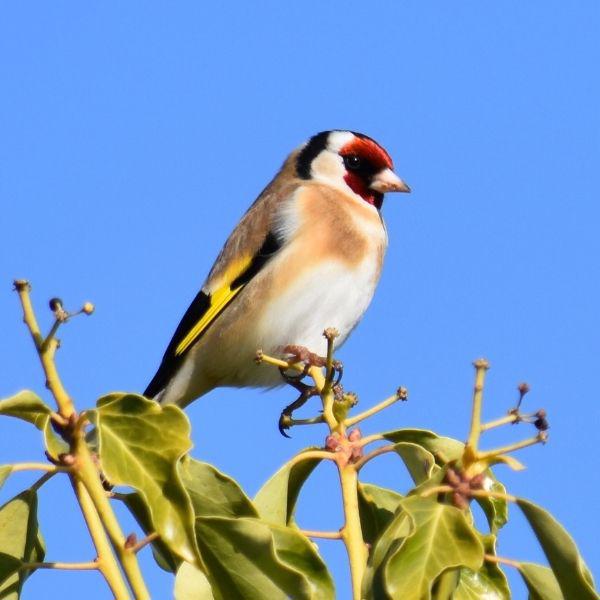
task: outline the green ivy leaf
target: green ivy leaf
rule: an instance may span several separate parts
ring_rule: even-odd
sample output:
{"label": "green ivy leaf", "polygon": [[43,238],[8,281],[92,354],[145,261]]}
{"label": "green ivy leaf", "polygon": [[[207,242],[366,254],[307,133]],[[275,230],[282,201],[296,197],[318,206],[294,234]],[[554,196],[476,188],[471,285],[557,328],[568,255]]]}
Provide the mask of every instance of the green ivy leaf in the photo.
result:
{"label": "green ivy leaf", "polygon": [[1,465],[0,468],[0,487],[1,489],[3,485],[6,480],[11,473],[12,471],[12,465]]}
{"label": "green ivy leaf", "polygon": [[34,425],[39,429],[43,429],[45,425],[47,418],[52,412],[49,406],[43,402],[43,400],[33,392],[28,390],[24,390],[11,397],[0,401],[0,414],[21,419]]}
{"label": "green ivy leaf", "polygon": [[271,524],[258,519],[250,518],[199,517],[196,521],[197,538],[207,570],[206,575],[211,585],[213,595],[216,600],[273,600],[293,598],[297,600],[334,600],[334,586],[326,567],[310,541],[298,531],[293,528]]}
{"label": "green ivy leaf", "polygon": [[598,595],[594,590],[588,571],[574,541],[561,524],[556,521],[552,515],[537,505],[524,499],[518,498],[517,503],[527,519],[540,543],[564,596],[568,600],[598,600]]}
{"label": "green ivy leaf", "polygon": [[173,405],[162,406],[139,395],[117,393],[103,397],[98,401],[96,409],[88,413],[90,420],[97,426],[99,455],[103,471],[111,484],[130,486],[137,490],[146,505],[152,526],[170,550],[188,562],[199,562],[199,555],[195,540],[193,508],[189,497],[184,488],[180,474],[180,460],[191,448],[189,421],[181,409]]}
{"label": "green ivy leaf", "polygon": [[401,511],[397,518],[403,519],[406,512],[411,522],[411,533],[397,545],[396,540],[386,539],[385,533],[378,542],[390,546],[379,568],[386,595],[382,596],[369,595],[370,598],[388,597],[406,600],[430,600],[432,585],[447,568],[466,567],[476,571],[482,567],[484,550],[476,532],[467,520],[463,512],[456,508],[417,496],[413,496],[400,501]]}
{"label": "green ivy leaf", "polygon": [[[462,569],[448,569],[442,573],[435,582],[431,592],[432,600],[455,600],[456,596],[454,595],[459,583]],[[486,597],[479,597],[478,595],[477,600],[480,600]],[[492,600],[496,599],[488,599]]]}
{"label": "green ivy leaf", "polygon": [[439,436],[432,431],[419,429],[402,429],[382,433],[383,437],[389,441],[396,443],[402,442],[414,444],[426,450],[432,454],[437,464],[443,466],[448,462],[460,459],[464,448],[464,444],[451,438]]}
{"label": "green ivy leaf", "polygon": [[38,429],[43,432],[46,449],[53,458],[57,458],[61,454],[68,452],[68,446],[53,430],[51,424],[51,417],[52,411],[49,406],[42,401],[34,392],[28,390],[24,390],[9,398],[0,401],[0,415],[5,415],[21,419],[32,424]]}
{"label": "green ivy leaf", "polygon": [[[452,600],[480,600],[484,598],[487,600],[511,600],[511,595],[509,585],[504,573],[497,563],[488,561],[484,561],[482,567],[477,571],[465,568],[461,569],[459,583]],[[485,552],[492,555],[496,555],[496,537],[490,534],[480,536]]]}
{"label": "green ivy leaf", "polygon": [[[282,467],[263,485],[254,498],[254,504],[263,519],[276,524],[286,525],[292,522],[296,503],[302,486],[322,459],[311,458],[298,462],[290,461]],[[314,450],[316,448],[309,448],[304,451]]]}
{"label": "green ivy leaf", "polygon": [[382,600],[387,597],[383,575],[383,566],[392,554],[398,551],[407,538],[414,530],[413,521],[405,511],[400,506],[386,528],[372,546],[362,584],[362,597],[372,600]]}
{"label": "green ivy leaf", "polygon": [[175,577],[174,596],[174,600],[215,600],[212,591],[210,584],[205,574],[199,569],[192,564],[183,562],[179,568]]}
{"label": "green ivy leaf", "polygon": [[[190,498],[195,516],[252,517],[257,517],[258,513],[252,503],[235,480],[224,474],[210,464],[186,457],[182,462],[180,469],[181,480]],[[152,522],[147,506],[139,494],[135,493],[125,495],[124,501],[144,531],[148,533],[153,530]],[[156,560],[160,567],[171,572],[176,572],[180,567],[181,562],[159,538],[152,543],[153,552]],[[194,580],[194,571],[186,570],[186,575],[181,577],[182,581]],[[187,589],[187,583],[182,585],[182,590]]]}
{"label": "green ivy leaf", "polygon": [[184,461],[180,472],[183,484],[189,494],[196,517],[201,516],[247,517],[258,517],[257,510],[236,481],[209,464],[190,458]]}
{"label": "green ivy leaf", "polygon": [[394,450],[402,459],[411,477],[416,485],[419,485],[431,477],[433,471],[436,467],[436,461],[432,453],[423,446],[409,442],[398,442],[394,444]]}
{"label": "green ivy leaf", "polygon": [[558,582],[554,574],[550,568],[540,565],[532,563],[521,563],[518,569],[527,587],[529,594],[529,600],[565,600]]}
{"label": "green ivy leaf", "polygon": [[32,490],[26,490],[0,507],[0,599],[5,600],[18,600],[21,593],[23,584],[32,571],[19,570],[22,564],[43,561],[45,550],[43,540],[39,531],[37,519],[37,493]]}
{"label": "green ivy leaf", "polygon": [[[505,499],[488,497],[486,498],[477,498],[476,500],[486,516],[490,529],[491,534],[496,535],[501,528],[508,522],[508,503]],[[491,492],[506,494],[506,489],[504,485],[498,481],[489,469],[486,474],[492,481],[490,488]]]}
{"label": "green ivy leaf", "polygon": [[366,543],[373,544],[382,532],[388,525],[395,513],[403,496],[392,490],[382,487],[366,483],[358,483],[358,498],[360,518],[363,534],[363,538]]}
{"label": "green ivy leaf", "polygon": [[[136,492],[123,495],[122,500],[133,515],[145,534],[147,535],[155,530],[148,506],[140,494]],[[153,555],[159,567],[168,572],[175,573],[180,566],[182,562],[178,555],[172,552],[169,546],[163,542],[160,537],[151,543]]]}
{"label": "green ivy leaf", "polygon": [[[434,467],[429,468],[430,460],[429,456],[433,457],[438,466],[443,467],[453,461],[457,461],[462,457],[464,446],[462,442],[446,437],[439,436],[432,431],[419,429],[400,429],[382,434],[384,438],[396,444],[408,444],[420,447],[425,453],[420,457],[415,453],[411,456],[410,446],[403,446],[403,451],[406,457],[401,455],[413,479],[417,485],[421,485],[434,474]],[[477,498],[476,502],[480,505],[487,518],[491,533],[495,535],[508,521],[508,504],[505,500],[498,498]],[[485,474],[493,480],[491,489],[496,492],[506,493],[506,489],[495,477],[489,468]],[[427,477],[422,476],[427,473]]]}

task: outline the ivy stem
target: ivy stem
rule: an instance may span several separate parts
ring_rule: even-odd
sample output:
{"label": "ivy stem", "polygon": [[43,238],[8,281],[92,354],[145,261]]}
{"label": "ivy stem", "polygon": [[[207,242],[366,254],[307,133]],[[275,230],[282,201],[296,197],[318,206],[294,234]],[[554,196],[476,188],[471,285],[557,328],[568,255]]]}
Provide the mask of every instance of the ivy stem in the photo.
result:
{"label": "ivy stem", "polygon": [[333,452],[325,450],[309,450],[300,453],[293,457],[288,464],[291,467],[305,460],[313,460],[317,459],[322,460],[335,460],[335,455]]}
{"label": "ivy stem", "polygon": [[491,562],[495,563],[508,565],[518,569],[522,568],[521,567],[521,562],[515,560],[497,556],[490,554],[485,553],[484,558],[487,562]]}
{"label": "ivy stem", "polygon": [[40,349],[43,351],[49,347],[50,342],[54,339],[57,332],[60,326],[64,321],[59,319],[56,319],[50,331],[46,337],[42,342]]}
{"label": "ivy stem", "polygon": [[444,493],[448,493],[454,491],[454,488],[449,485],[438,485],[425,490],[419,494],[420,497],[425,498],[437,494]]}
{"label": "ivy stem", "polygon": [[480,431],[482,432],[487,431],[494,428],[502,426],[506,424],[516,423],[524,418],[523,416],[517,413],[512,413],[506,416],[480,425]]}
{"label": "ivy stem", "polygon": [[56,338],[51,338],[47,344],[45,344],[31,303],[30,292],[31,287],[28,281],[21,280],[15,280],[14,285],[22,305],[24,321],[28,328],[32,337],[46,377],[46,386],[51,392],[57,404],[59,415],[67,420],[75,411],[74,406],[59,377],[54,361],[54,354],[58,344]]}
{"label": "ivy stem", "polygon": [[324,531],[306,530],[302,529],[301,533],[307,537],[313,538],[317,538],[333,540],[337,540],[342,539],[342,535],[340,531]]}
{"label": "ivy stem", "polygon": [[389,445],[382,446],[376,449],[365,455],[354,464],[354,468],[358,471],[367,463],[371,460],[383,454],[394,451],[395,447],[394,443]]}
{"label": "ivy stem", "polygon": [[487,360],[483,359],[477,359],[473,364],[476,370],[475,379],[472,410],[470,430],[467,443],[473,453],[477,452],[478,445],[481,432],[481,417],[483,394],[484,384],[486,372],[489,368],[489,364]]}
{"label": "ivy stem", "polygon": [[85,441],[82,430],[78,429],[74,437],[75,476],[85,487],[91,499],[108,537],[117,556],[136,600],[150,600],[150,595],[143,579],[135,553],[132,549],[126,547],[126,538],[113,511],[99,477],[88,447]]}
{"label": "ivy stem", "polygon": [[484,490],[470,490],[469,495],[474,497],[489,498],[496,498],[504,500],[510,502],[517,502],[517,497],[513,495],[500,492],[495,492]]}
{"label": "ivy stem", "polygon": [[406,400],[407,394],[405,388],[399,388],[399,390],[393,395],[367,410],[353,417],[346,419],[345,422],[346,427],[350,427],[362,421],[383,410],[401,400]]}
{"label": "ivy stem", "polygon": [[334,396],[333,391],[329,385],[327,390],[326,387],[326,380],[321,369],[321,368],[313,366],[309,370],[309,374],[315,383],[320,392],[323,405],[323,418],[332,433],[337,432],[344,436],[345,432],[345,427],[343,423],[339,423],[335,417],[333,411]]}
{"label": "ivy stem", "polygon": [[526,439],[522,441],[511,444],[498,448],[486,451],[481,451],[477,453],[477,459],[483,459],[513,452],[539,443],[543,443],[546,441],[547,437],[544,432],[540,432],[539,434],[531,438]]}
{"label": "ivy stem", "polygon": [[144,538],[130,547],[131,552],[137,553],[141,550],[146,546],[159,538],[161,536],[156,532],[152,532]]}
{"label": "ivy stem", "polygon": [[98,557],[97,562],[97,567],[104,577],[108,585],[116,600],[129,600],[130,596],[129,592],[109,543],[101,520],[89,494],[82,482],[74,476],[71,476],[71,482]]}
{"label": "ivy stem", "polygon": [[18,570],[52,569],[65,570],[99,570],[99,565],[97,561],[90,561],[88,562],[75,562],[71,563],[67,562],[41,562],[23,563]]}
{"label": "ivy stem", "polygon": [[369,444],[377,441],[381,441],[385,440],[385,437],[381,434],[371,434],[373,435],[366,436],[360,439],[358,443],[358,445],[362,448]]}
{"label": "ivy stem", "polygon": [[19,463],[11,465],[11,472],[16,472],[34,470],[45,471],[49,473],[67,472],[71,469],[68,467],[62,467],[46,463],[28,462],[23,463]]}
{"label": "ivy stem", "polygon": [[56,470],[57,471],[53,471],[47,472],[33,483],[30,488],[32,490],[37,492],[41,487],[43,485],[60,471]]}
{"label": "ivy stem", "polygon": [[259,364],[263,362],[267,364],[288,370],[295,370],[299,372],[303,372],[306,366],[301,362],[291,362],[282,360],[265,354],[261,351],[257,351],[255,361]]}
{"label": "ivy stem", "polygon": [[359,513],[358,498],[358,473],[355,465],[350,463],[346,464],[337,461],[342,495],[345,522],[340,532],[347,551],[350,567],[353,595],[353,600],[361,600],[361,594],[362,582],[367,563],[368,553],[363,537]]}
{"label": "ivy stem", "polygon": [[[114,554],[111,549],[108,539],[109,537],[136,600],[149,600],[150,596],[141,575],[135,554],[125,547],[125,539],[102,485],[97,469],[85,440],[82,421],[78,426],[66,436],[70,444],[70,450],[74,460],[70,476],[71,482],[89,532],[97,552],[98,568],[103,575],[116,600],[130,600],[130,594]],[[54,397],[58,410],[58,415],[68,423],[77,419],[77,414],[72,400],[63,385],[55,365],[54,359],[58,343],[57,339],[52,335],[44,341],[31,303],[29,282],[22,280],[16,280],[13,285],[19,296],[23,312],[23,318],[32,338],[46,378],[46,385]]]}

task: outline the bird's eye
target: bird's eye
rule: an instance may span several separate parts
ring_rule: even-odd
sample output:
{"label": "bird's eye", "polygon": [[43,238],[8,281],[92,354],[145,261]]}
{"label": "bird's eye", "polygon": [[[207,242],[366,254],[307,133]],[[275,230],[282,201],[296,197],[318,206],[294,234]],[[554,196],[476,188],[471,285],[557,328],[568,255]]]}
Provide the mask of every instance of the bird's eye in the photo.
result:
{"label": "bird's eye", "polygon": [[359,169],[361,165],[361,161],[360,157],[354,154],[351,154],[344,157],[344,161],[346,168],[351,170],[355,170]]}

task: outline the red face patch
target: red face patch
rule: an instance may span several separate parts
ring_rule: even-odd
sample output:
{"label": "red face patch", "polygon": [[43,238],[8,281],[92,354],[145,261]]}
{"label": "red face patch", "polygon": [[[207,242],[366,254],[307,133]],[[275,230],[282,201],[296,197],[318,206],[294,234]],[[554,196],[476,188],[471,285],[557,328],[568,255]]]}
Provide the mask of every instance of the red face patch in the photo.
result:
{"label": "red face patch", "polygon": [[347,144],[340,150],[339,155],[344,156],[354,154],[371,164],[377,172],[386,168],[393,169],[393,163],[391,158],[387,152],[373,140],[369,138],[357,137],[355,136],[353,140]]}
{"label": "red face patch", "polygon": [[356,136],[353,140],[344,146],[339,153],[343,159],[347,170],[344,179],[349,187],[371,205],[381,208],[384,195],[369,188],[372,177],[384,169],[393,169],[392,159],[386,151],[370,138]]}

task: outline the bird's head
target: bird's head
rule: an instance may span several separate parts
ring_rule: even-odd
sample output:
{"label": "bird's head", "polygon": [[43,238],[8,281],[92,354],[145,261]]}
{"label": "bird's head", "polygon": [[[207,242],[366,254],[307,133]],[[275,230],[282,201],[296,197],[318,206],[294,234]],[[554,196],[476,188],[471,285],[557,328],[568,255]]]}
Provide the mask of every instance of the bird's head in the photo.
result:
{"label": "bird's head", "polygon": [[385,192],[410,192],[410,188],[394,173],[392,160],[388,153],[376,142],[366,135],[350,131],[334,130],[319,133],[311,138],[298,152],[296,167],[298,176],[303,179],[309,179],[336,186],[348,188],[368,203],[380,210]]}

